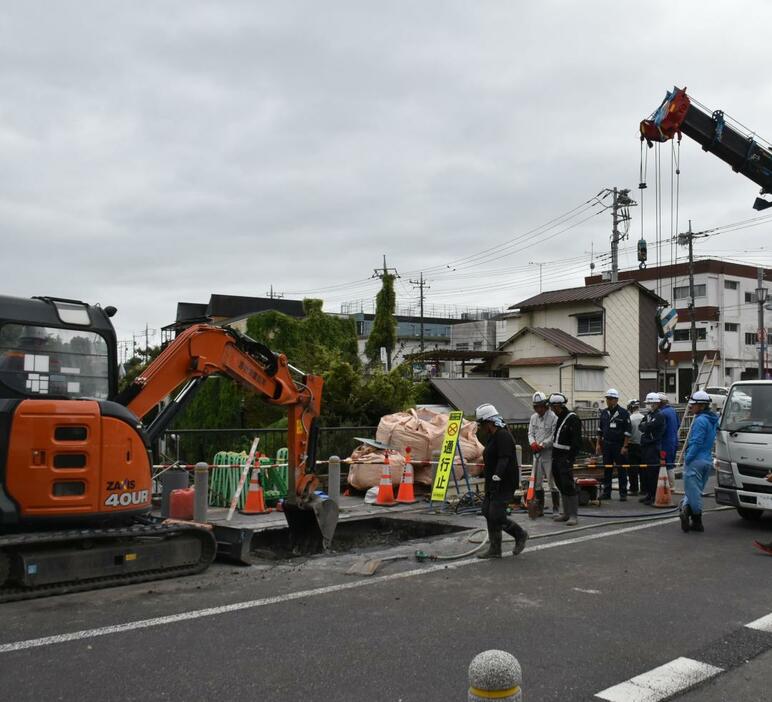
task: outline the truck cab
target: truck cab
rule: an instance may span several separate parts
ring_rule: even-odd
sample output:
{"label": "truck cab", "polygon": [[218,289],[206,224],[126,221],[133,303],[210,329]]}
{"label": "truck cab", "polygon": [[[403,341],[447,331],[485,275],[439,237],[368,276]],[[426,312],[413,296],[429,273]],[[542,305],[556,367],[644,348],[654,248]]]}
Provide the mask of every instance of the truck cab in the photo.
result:
{"label": "truck cab", "polygon": [[765,510],[772,510],[772,381],[768,380],[737,381],[730,388],[723,410],[717,435],[714,460],[717,476],[717,485],[715,493],[717,503],[735,507],[742,518],[750,520],[759,520]]}

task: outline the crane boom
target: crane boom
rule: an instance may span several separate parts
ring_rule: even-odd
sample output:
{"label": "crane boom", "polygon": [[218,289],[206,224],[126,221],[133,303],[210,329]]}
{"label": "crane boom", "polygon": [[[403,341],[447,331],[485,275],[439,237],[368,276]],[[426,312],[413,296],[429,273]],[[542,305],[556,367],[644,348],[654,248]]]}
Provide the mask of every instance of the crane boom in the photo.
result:
{"label": "crane boom", "polygon": [[[772,193],[772,150],[737,123],[727,119],[721,110],[709,112],[696,105],[683,89],[674,87],[650,118],[640,122],[641,140],[645,140],[650,147],[656,142],[663,142],[677,137],[680,141],[682,133],[699,143],[703,150],[713,154],[728,164],[734,170],[761,186],[761,193]],[[761,209],[770,205],[758,198],[754,208]]]}

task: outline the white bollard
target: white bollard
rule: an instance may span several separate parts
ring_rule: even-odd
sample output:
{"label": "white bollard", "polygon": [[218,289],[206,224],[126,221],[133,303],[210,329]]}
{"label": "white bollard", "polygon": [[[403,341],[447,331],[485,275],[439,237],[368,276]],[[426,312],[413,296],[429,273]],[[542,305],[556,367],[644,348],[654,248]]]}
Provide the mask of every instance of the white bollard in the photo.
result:
{"label": "white bollard", "polygon": [[194,508],[194,521],[201,523],[205,523],[207,519],[208,497],[208,485],[209,471],[208,464],[204,462],[200,462],[195,465],[194,476],[195,495]]}
{"label": "white bollard", "polygon": [[336,505],[340,505],[340,470],[341,472],[340,459],[338,456],[334,455],[329,458],[328,469],[328,478],[327,493],[330,499],[334,501]]}
{"label": "white bollard", "polygon": [[509,653],[501,650],[487,650],[477,655],[470,664],[468,673],[469,683],[468,702],[486,702],[492,699],[507,702],[522,702],[523,698],[521,686],[522,682],[522,669],[516,658]]}

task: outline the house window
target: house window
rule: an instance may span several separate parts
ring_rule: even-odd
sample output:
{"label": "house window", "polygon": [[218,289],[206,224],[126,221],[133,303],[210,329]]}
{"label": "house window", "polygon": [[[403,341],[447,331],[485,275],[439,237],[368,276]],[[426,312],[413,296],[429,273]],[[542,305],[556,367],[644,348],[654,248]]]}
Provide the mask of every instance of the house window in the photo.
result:
{"label": "house window", "polygon": [[[685,328],[683,329],[675,329],[673,335],[673,341],[691,341],[690,328]],[[706,327],[698,327],[696,330],[696,336],[697,340],[706,340]]]}
{"label": "house window", "polygon": [[601,369],[581,369],[577,368],[575,371],[575,391],[601,391],[605,389],[604,380],[604,371]]}
{"label": "house window", "polygon": [[483,341],[474,341],[473,344],[473,350],[482,350],[483,345]]}
{"label": "house window", "polygon": [[757,334],[754,332],[746,332],[744,336],[745,338],[745,345],[754,346],[757,342]]}
{"label": "house window", "polygon": [[577,317],[577,335],[597,335],[603,333],[603,316],[601,312],[588,315],[582,315]]}
{"label": "house window", "polygon": [[728,280],[724,280],[724,288],[728,290],[735,290],[739,289],[739,281]]}
{"label": "house window", "polygon": [[467,342],[458,342],[460,343],[456,343],[456,349],[459,350],[468,350],[469,348],[469,343]]}
{"label": "house window", "polygon": [[739,324],[735,323],[725,323],[724,326],[724,330],[727,332],[738,332],[739,330]]}
{"label": "house window", "polygon": [[745,303],[751,303],[755,302],[755,294],[752,292],[745,292],[744,295],[744,299]]}
{"label": "house window", "polygon": [[[675,300],[686,299],[690,298],[689,290],[689,286],[673,287],[673,297]],[[694,284],[694,297],[697,298],[706,296],[706,284]]]}

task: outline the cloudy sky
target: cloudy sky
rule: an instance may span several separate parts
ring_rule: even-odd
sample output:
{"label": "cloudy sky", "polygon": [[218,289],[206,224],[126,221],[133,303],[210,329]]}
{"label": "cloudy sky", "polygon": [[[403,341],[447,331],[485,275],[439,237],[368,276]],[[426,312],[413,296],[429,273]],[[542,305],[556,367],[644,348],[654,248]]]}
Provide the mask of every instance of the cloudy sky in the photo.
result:
{"label": "cloudy sky", "polygon": [[[711,109],[719,108],[772,140],[772,85],[769,80],[769,45],[755,29],[772,27],[772,2],[558,2],[470,1],[148,2],[30,0],[5,5],[0,16],[0,212],[4,294],[62,296],[117,306],[119,337],[172,322],[178,300],[206,302],[212,292],[261,296],[272,286],[289,297],[318,296],[332,312],[344,301],[371,300],[378,286],[370,276],[383,257],[400,272],[400,305],[417,301],[409,281],[426,270],[428,305],[506,306],[538,291],[540,261],[545,289],[578,284],[589,270],[590,251],[607,253],[611,218],[591,199],[606,187],[628,187],[637,201],[640,159],[637,123],[657,107],[666,90],[676,83]],[[750,207],[759,188],[685,138],[681,148],[679,229],[691,218],[697,231],[758,216]],[[770,264],[771,223],[703,240],[696,252]],[[652,261],[656,260],[655,151],[650,151],[643,223]],[[671,235],[671,145],[661,146],[662,237]],[[640,207],[635,209],[621,264],[635,266],[634,242],[641,236]],[[661,259],[670,262],[671,246],[663,245]]]}

